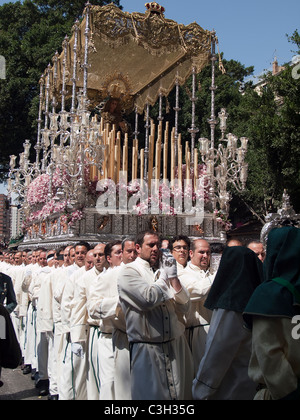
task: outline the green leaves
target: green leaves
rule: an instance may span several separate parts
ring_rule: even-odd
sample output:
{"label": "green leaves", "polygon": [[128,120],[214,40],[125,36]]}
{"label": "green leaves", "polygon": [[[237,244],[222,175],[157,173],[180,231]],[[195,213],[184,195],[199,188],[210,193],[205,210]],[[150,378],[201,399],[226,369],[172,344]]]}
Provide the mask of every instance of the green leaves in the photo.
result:
{"label": "green leaves", "polygon": [[[71,35],[71,29],[76,19],[81,17],[86,3],[86,0],[78,0],[73,2],[52,0],[24,0],[24,2],[8,3],[0,7],[0,54],[6,58],[6,80],[0,80],[0,143],[1,147],[0,164],[0,179],[4,178],[8,168],[9,155],[21,153],[23,149],[23,142],[28,139],[35,143],[37,127],[39,84],[40,77],[51,60],[56,51],[60,52],[65,35]],[[92,5],[103,5],[111,2],[95,0]],[[115,4],[119,5],[119,0],[114,0]]]}

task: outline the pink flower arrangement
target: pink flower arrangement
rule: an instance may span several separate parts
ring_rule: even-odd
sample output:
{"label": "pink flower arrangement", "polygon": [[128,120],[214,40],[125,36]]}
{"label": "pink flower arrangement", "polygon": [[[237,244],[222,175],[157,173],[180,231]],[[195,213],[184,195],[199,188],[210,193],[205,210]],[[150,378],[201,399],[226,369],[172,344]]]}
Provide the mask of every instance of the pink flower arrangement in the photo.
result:
{"label": "pink flower arrangement", "polygon": [[50,192],[52,197],[55,197],[58,188],[62,187],[64,183],[68,181],[68,177],[64,172],[62,173],[58,170],[56,170],[52,178],[52,191],[49,190],[50,178],[49,174],[42,174],[30,183],[27,193],[27,201],[31,208],[31,214],[24,223],[25,226],[35,221],[41,221],[45,220],[55,213],[65,213],[67,222],[70,226],[83,217],[83,213],[78,210],[70,214],[67,213],[67,208],[68,204],[66,199],[58,202],[53,198],[48,199]]}
{"label": "pink flower arrangement", "polygon": [[226,214],[221,210],[215,210],[214,215],[215,213],[215,218],[218,223],[220,223],[221,227],[224,228],[225,231],[229,231],[232,227],[232,225]]}
{"label": "pink flower arrangement", "polygon": [[44,174],[39,176],[34,180],[30,183],[27,194],[27,201],[30,206],[34,206],[47,201],[47,199],[49,191],[49,186],[50,178],[48,174]]}

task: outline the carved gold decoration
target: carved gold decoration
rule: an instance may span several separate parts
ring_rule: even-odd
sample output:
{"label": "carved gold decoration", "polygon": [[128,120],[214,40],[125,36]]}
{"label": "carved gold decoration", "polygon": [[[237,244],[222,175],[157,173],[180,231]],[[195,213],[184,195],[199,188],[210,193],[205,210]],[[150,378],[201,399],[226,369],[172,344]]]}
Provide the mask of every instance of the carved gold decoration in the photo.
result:
{"label": "carved gold decoration", "polygon": [[159,231],[158,230],[158,220],[156,216],[153,216],[150,220],[150,229],[151,229],[155,232]]}
{"label": "carved gold decoration", "polygon": [[98,231],[102,231],[105,227],[109,221],[109,216],[104,216],[102,217],[101,217],[99,222],[98,225]]}
{"label": "carved gold decoration", "polygon": [[133,109],[132,96],[132,90],[128,76],[126,76],[118,72],[114,72],[113,74],[107,76],[103,84],[101,92],[101,96],[104,98],[109,97],[116,98],[120,99],[123,109]]}
{"label": "carved gold decoration", "polygon": [[197,234],[204,235],[204,231],[201,225],[199,224],[198,224],[194,226],[194,228],[197,233]]}

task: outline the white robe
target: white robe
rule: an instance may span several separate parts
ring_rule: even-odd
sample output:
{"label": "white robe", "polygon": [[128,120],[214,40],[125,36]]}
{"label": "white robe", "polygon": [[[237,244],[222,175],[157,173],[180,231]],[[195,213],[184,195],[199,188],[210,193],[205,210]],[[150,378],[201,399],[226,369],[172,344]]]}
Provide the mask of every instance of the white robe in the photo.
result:
{"label": "white robe", "polygon": [[99,400],[100,390],[98,366],[98,357],[97,346],[99,321],[93,319],[88,316],[87,303],[90,299],[91,286],[101,273],[94,267],[81,277],[75,281],[75,287],[73,303],[73,308],[71,318],[71,342],[82,343],[85,347],[87,352],[86,355],[87,359],[86,364],[87,371],[86,374],[87,400]]}
{"label": "white robe", "polygon": [[85,266],[80,267],[75,264],[67,270],[67,276],[63,290],[61,302],[61,315],[63,334],[63,347],[65,347],[65,357],[63,360],[64,365],[60,373],[60,382],[61,386],[60,395],[61,399],[66,400],[74,399],[75,400],[86,400],[87,396],[86,391],[86,351],[85,344],[83,344],[84,350],[82,358],[72,352],[71,322],[74,302],[75,282],[83,276],[86,272]]}
{"label": "white robe", "polygon": [[88,302],[88,313],[91,318],[99,321],[98,353],[100,388],[100,400],[115,400],[114,384],[115,372],[115,366],[112,336],[114,328],[114,320],[116,316],[116,311],[119,299],[117,288],[117,280],[120,267],[115,267],[112,269],[108,270],[104,273],[99,275],[91,288],[90,298]]}
{"label": "white robe", "polygon": [[118,281],[118,285],[121,307],[125,316],[127,333],[130,344],[131,364],[131,391],[133,400],[182,400],[191,398],[191,392],[193,369],[193,364],[190,351],[184,335],[184,325],[179,322],[176,311],[187,313],[190,304],[189,295],[184,287],[177,294],[171,286],[161,279],[156,279],[155,274],[147,261],[137,257],[135,262],[123,266]]}
{"label": "white robe", "polygon": [[189,311],[183,318],[186,329],[185,333],[193,356],[195,371],[196,372],[204,354],[207,336],[212,313],[211,311],[204,307],[205,300],[211,288],[215,275],[213,272],[202,270],[191,262],[184,270],[180,272],[179,277],[181,282],[189,292],[191,301],[191,306]]}

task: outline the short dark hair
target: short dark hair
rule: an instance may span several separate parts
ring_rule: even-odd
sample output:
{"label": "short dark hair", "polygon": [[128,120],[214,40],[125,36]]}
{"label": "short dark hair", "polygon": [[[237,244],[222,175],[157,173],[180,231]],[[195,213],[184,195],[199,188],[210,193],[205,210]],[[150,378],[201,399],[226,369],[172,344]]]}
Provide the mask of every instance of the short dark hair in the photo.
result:
{"label": "short dark hair", "polygon": [[111,256],[112,248],[117,245],[122,245],[122,241],[118,240],[114,240],[116,241],[112,241],[106,244],[104,251],[105,257],[106,259],[106,261],[108,256]]}
{"label": "short dark hair", "polygon": [[60,253],[64,252],[64,251],[66,247],[63,246],[61,247],[56,250],[56,254],[59,255]]}
{"label": "short dark hair", "polygon": [[123,239],[122,244],[122,251],[124,250],[125,246],[126,243],[128,242],[132,242],[136,243],[135,242],[134,238],[126,237],[127,238]]}
{"label": "short dark hair", "polygon": [[190,248],[191,241],[190,240],[187,236],[183,235],[178,235],[169,240],[169,250],[172,251],[173,249],[173,244],[178,241],[184,241],[188,246]]}
{"label": "short dark hair", "polygon": [[228,238],[228,239],[226,243],[226,246],[228,246],[228,245],[231,241],[235,241],[240,243],[242,247],[244,245],[242,240],[240,238],[236,237],[232,237]]}
{"label": "short dark hair", "polygon": [[86,247],[86,248],[88,252],[91,248],[88,242],[84,241],[81,241],[77,242],[74,246],[74,248],[75,250],[77,246],[82,246]]}
{"label": "short dark hair", "polygon": [[135,243],[141,246],[143,245],[145,236],[150,235],[154,235],[158,237],[160,241],[160,236],[157,232],[150,230],[146,230],[148,231],[141,232],[137,235],[135,239]]}
{"label": "short dark hair", "polygon": [[211,248],[211,252],[214,253],[222,253],[225,249],[226,248],[225,244],[221,243],[212,243],[210,244]]}

